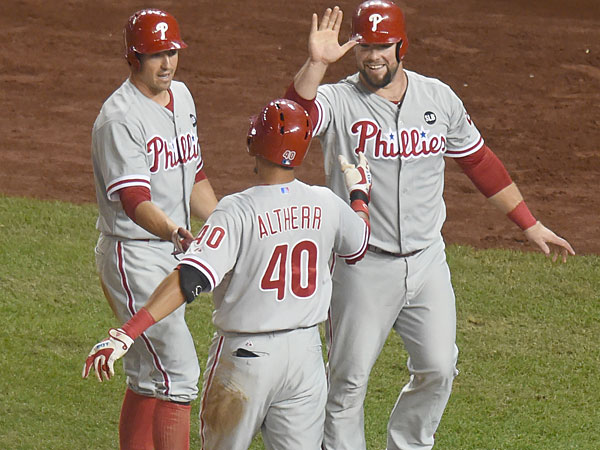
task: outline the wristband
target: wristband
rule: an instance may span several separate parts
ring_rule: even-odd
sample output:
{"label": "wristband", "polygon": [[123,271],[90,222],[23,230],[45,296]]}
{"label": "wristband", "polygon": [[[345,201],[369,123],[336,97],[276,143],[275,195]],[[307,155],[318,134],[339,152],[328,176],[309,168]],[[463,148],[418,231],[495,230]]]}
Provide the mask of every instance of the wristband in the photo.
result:
{"label": "wristband", "polygon": [[362,212],[369,216],[369,209],[367,204],[364,200],[360,199],[356,199],[351,202],[351,208],[356,212]]}
{"label": "wristband", "polygon": [[150,313],[143,307],[130,319],[121,328],[124,332],[134,340],[138,337],[148,328],[156,322]]}
{"label": "wristband", "polygon": [[369,203],[369,197],[364,191],[357,189],[354,190],[350,192],[350,200],[352,204],[355,200],[360,200],[367,204]]}
{"label": "wristband", "polygon": [[531,227],[537,223],[537,221],[532,214],[527,206],[524,201],[520,201],[514,209],[507,214],[508,218],[518,225],[523,231]]}

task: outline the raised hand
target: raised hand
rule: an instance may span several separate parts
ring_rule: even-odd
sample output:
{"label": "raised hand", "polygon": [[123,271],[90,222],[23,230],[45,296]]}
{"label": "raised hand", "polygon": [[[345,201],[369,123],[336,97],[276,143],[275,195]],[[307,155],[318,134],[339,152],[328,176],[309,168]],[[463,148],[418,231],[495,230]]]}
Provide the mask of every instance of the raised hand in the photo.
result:
{"label": "raised hand", "polygon": [[339,44],[339,33],[343,17],[343,13],[337,5],[333,9],[329,8],[326,9],[320,22],[316,13],[313,14],[312,19],[311,30],[309,36],[309,57],[312,62],[320,63],[328,65],[337,61],[352,48],[358,43],[355,41],[351,40],[342,45]]}

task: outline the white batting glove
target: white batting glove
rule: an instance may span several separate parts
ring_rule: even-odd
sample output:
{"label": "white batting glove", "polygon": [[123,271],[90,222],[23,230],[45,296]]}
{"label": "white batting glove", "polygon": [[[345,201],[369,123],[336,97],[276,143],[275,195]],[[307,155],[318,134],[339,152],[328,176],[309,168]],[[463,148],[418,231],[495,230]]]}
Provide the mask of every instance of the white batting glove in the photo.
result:
{"label": "white batting glove", "polygon": [[195,237],[186,228],[180,227],[173,231],[171,237],[171,241],[173,242],[175,249],[173,254],[185,253],[193,241]]}
{"label": "white batting glove", "polygon": [[372,178],[367,160],[362,151],[359,155],[359,162],[358,166],[349,163],[344,156],[340,155],[338,158],[341,165],[341,169],[344,174],[345,182],[350,194],[354,191],[358,190],[364,192],[370,200],[370,195],[372,184]]}
{"label": "white batting glove", "polygon": [[121,329],[113,328],[109,330],[109,338],[97,343],[92,349],[87,357],[83,368],[82,377],[87,378],[93,364],[97,379],[101,382],[105,379],[107,380],[114,376],[114,362],[124,356],[134,342],[132,338]]}

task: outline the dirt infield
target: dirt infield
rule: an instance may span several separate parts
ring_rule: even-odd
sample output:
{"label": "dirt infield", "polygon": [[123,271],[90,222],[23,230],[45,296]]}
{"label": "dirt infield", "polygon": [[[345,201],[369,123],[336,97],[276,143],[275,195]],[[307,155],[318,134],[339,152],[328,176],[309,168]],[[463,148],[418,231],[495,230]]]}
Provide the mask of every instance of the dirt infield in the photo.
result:
{"label": "dirt infield", "polygon": [[[125,78],[129,72],[122,55],[122,28],[128,16],[137,9],[150,6],[164,8],[178,17],[188,48],[182,52],[177,78],[185,81],[196,98],[201,143],[207,173],[219,197],[252,185],[252,160],[244,154],[247,118],[272,98],[280,96],[306,57],[306,41],[312,11],[321,14],[325,7],[335,5],[322,0],[282,1],[236,0],[156,1],[149,3],[127,0],[118,2],[6,0],[0,6],[0,27],[9,37],[0,50],[0,133],[0,194],[84,202],[95,202],[89,151],[91,127],[103,101]],[[498,154],[521,189],[533,213],[553,230],[569,239],[579,253],[600,253],[600,200],[597,192],[600,169],[600,8],[599,0],[535,0],[529,1],[423,0],[398,2],[406,11],[410,45],[404,67],[446,81],[459,94],[490,147]],[[514,225],[491,208],[452,161],[448,161],[446,191],[448,218],[444,231],[447,242],[483,247],[530,248]],[[298,174],[301,180],[323,184],[321,153],[318,143],[314,143],[307,161]],[[355,70],[350,54],[330,69],[326,81],[332,82]],[[341,38],[349,37],[351,11],[358,2],[341,1],[345,16]]]}

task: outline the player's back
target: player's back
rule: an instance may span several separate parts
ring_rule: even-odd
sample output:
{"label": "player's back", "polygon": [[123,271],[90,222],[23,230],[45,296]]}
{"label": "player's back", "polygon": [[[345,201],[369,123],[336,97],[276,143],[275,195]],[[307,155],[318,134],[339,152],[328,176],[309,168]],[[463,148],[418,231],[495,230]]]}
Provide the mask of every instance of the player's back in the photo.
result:
{"label": "player's back", "polygon": [[360,251],[366,243],[364,222],[340,199],[326,187],[310,186],[296,180],[285,184],[255,186],[243,192],[223,198],[199,236],[199,241],[186,257],[208,266],[207,270],[216,284],[225,279],[215,291],[214,298],[215,305],[214,324],[224,331],[249,332],[263,332],[312,326],[325,320],[331,295],[331,282],[329,264],[332,251],[345,255],[350,255]]}

